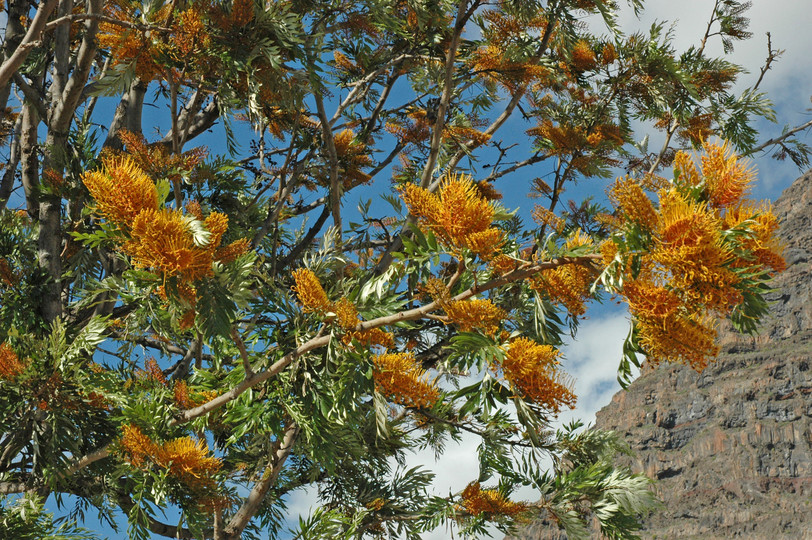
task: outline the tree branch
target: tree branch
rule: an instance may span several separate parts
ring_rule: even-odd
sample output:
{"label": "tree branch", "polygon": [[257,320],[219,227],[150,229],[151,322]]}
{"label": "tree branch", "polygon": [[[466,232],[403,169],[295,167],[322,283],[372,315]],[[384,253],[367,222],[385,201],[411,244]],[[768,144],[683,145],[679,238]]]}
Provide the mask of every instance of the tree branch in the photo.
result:
{"label": "tree branch", "polygon": [[12,76],[23,63],[32,49],[39,45],[38,41],[44,30],[48,18],[59,3],[59,0],[47,0],[40,3],[37,12],[20,44],[12,55],[0,67],[0,87],[4,87],[10,80]]}
{"label": "tree branch", "polygon": [[263,473],[262,477],[254,486],[243,504],[228,524],[224,532],[227,539],[237,539],[258,510],[269,490],[276,482],[285,462],[292,450],[300,431],[298,424],[292,421],[286,429],[281,442],[274,451],[272,459]]}

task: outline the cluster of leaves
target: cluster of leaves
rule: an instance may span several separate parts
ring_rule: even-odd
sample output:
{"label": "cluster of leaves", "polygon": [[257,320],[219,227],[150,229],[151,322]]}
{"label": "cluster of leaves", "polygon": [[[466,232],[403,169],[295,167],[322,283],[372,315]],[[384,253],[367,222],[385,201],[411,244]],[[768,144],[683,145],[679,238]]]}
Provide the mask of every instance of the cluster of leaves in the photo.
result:
{"label": "cluster of leaves", "polygon": [[[703,43],[678,55],[664,26],[626,37],[615,25],[616,3],[601,0],[395,1],[365,0],[118,2],[48,0],[35,13],[20,2],[8,2],[7,62],[0,66],[0,83],[26,97],[2,113],[15,122],[0,194],[21,190],[26,197],[0,199],[0,494],[70,495],[78,506],[92,505],[115,527],[114,507],[128,515],[128,535],[226,539],[280,536],[289,525],[297,538],[416,537],[445,523],[477,536],[494,524],[506,531],[523,519],[549,519],[575,538],[590,537],[593,518],[606,537],[632,538],[638,516],[654,504],[647,480],[611,464],[621,447],[611,433],[550,429],[556,415],[576,402],[562,347],[602,288],[627,299],[635,316],[622,373],[637,352],[701,367],[713,350],[691,357],[673,336],[710,316],[728,316],[747,331],[764,312],[762,294],[780,263],[772,214],[743,200],[749,176],[729,150],[706,144],[699,169],[684,151],[718,134],[744,155],[758,147],[752,122],[773,113],[755,85],[738,96],[731,91],[743,68],[705,54],[705,40],[745,38],[743,3],[718,0]],[[468,436],[478,439],[478,468],[459,492],[432,494],[433,472],[407,466],[411,451],[430,448],[437,454]],[[607,178],[619,166],[634,174],[611,189],[617,212],[607,217],[595,202],[563,204],[564,190],[578,180]],[[501,181],[531,166],[549,171],[526,188],[539,198],[531,221],[499,202]],[[286,499],[308,486],[318,491],[318,508],[295,524],[286,513]],[[667,137],[662,152],[631,144],[635,121],[648,122]],[[214,152],[184,146],[219,123],[226,143]],[[142,112],[149,92],[166,115],[155,126],[167,130],[155,140]],[[500,133],[508,118],[524,118],[531,149]],[[346,203],[371,183],[384,202],[362,199],[354,212]],[[519,487],[534,488],[539,502],[519,502],[511,498]],[[597,14],[609,35],[595,34],[580,20]],[[120,99],[115,112],[96,105],[100,94]],[[6,498],[7,522],[27,518]],[[26,27],[43,38],[17,47]],[[181,514],[177,526],[163,521],[169,508]],[[650,307],[660,299],[672,300],[666,313]],[[792,146],[790,130],[770,143]],[[111,126],[104,141],[93,129],[95,124]]]}

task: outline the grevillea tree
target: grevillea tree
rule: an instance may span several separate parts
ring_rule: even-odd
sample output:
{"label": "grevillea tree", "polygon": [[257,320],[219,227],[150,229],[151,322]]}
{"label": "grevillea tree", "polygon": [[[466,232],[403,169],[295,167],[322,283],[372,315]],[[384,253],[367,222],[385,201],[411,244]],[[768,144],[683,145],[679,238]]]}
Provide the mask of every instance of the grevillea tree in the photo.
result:
{"label": "grevillea tree", "polygon": [[[770,206],[746,199],[753,173],[739,157],[767,149],[805,164],[806,148],[792,137],[803,125],[761,143],[752,123],[774,114],[757,81],[740,80],[743,68],[706,53],[706,42],[721,39],[726,49],[747,36],[744,2],[717,0],[698,45],[678,52],[661,24],[644,34],[625,35],[615,24],[616,2],[608,0],[188,0],[182,1],[8,0],[0,83],[4,163],[0,192],[0,528],[20,538],[90,537],[75,525],[89,511],[135,538],[260,538],[418,537],[443,523],[473,535],[535,518],[565,528],[571,538],[590,537],[593,525],[609,537],[628,538],[654,500],[646,478],[612,466],[612,457],[623,445],[609,432],[549,427],[558,412],[575,404],[561,338],[602,298],[626,301],[632,318],[618,377],[628,382],[632,363],[669,361],[703,368],[716,355],[714,321],[728,317],[740,330],[755,330],[770,277],[783,267]],[[434,493],[431,471],[408,466],[411,451],[429,447],[438,453],[463,435],[476,438],[479,467],[461,492]],[[291,493],[317,487],[316,510],[298,520],[285,511]],[[505,188],[534,195],[533,208],[508,208],[499,201]],[[577,181],[600,198],[566,205],[565,193]],[[635,130],[662,131],[663,148],[651,152]],[[42,507],[48,499],[69,519],[60,525]],[[532,487],[533,500],[518,501],[513,491]],[[779,54],[771,45],[762,76]]]}

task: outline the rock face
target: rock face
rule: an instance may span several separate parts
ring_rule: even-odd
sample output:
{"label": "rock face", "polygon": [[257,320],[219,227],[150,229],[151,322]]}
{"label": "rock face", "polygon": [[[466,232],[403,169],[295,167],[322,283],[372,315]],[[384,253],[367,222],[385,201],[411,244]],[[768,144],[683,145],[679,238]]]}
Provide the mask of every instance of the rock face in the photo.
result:
{"label": "rock face", "polygon": [[[629,388],[616,394],[610,404],[597,413],[597,427],[617,431],[630,445],[635,454],[621,463],[658,480],[655,487],[665,506],[645,520],[642,539],[812,539],[812,308],[812,170],[798,180],[775,202],[775,210],[782,222],[780,234],[786,245],[784,254],[789,267],[774,283],[777,290],[772,296],[771,314],[757,337],[743,336],[724,328],[719,332],[722,355],[701,374],[685,366],[667,365],[647,369]],[[546,523],[538,522],[527,527],[514,538],[525,540],[559,540],[567,537]]]}
{"label": "rock face", "polygon": [[775,203],[775,211],[782,221],[780,235],[784,242],[788,269],[776,279],[770,315],[757,337],[742,336],[725,329],[720,332],[721,356],[701,374],[682,366],[666,365],[647,370],[624,392],[616,393],[610,405],[598,412],[596,426],[621,433],[636,454],[625,462],[636,471],[658,479],[656,490],[666,505],[646,520],[643,538],[729,538],[812,539],[812,322],[812,170],[798,180]]}

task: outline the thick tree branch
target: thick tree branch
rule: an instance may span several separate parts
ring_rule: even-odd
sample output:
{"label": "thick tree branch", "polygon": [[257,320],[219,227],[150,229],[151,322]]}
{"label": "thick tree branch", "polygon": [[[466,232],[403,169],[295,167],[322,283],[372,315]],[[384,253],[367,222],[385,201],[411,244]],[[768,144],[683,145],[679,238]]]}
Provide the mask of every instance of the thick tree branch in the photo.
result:
{"label": "thick tree branch", "polygon": [[47,20],[60,1],[57,0],[47,0],[40,3],[37,12],[20,44],[15,51],[0,67],[0,88],[8,84],[14,74],[19,68],[33,49],[39,45],[39,40],[45,28]]}
{"label": "thick tree branch", "polygon": [[298,424],[292,422],[286,429],[280,444],[274,450],[272,459],[263,473],[262,477],[254,486],[243,504],[228,524],[224,532],[227,540],[236,540],[260,507],[269,490],[276,482],[288,457],[292,450],[300,431]]}

